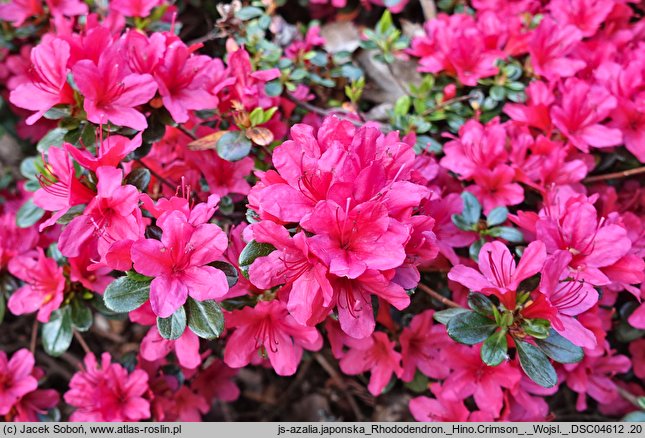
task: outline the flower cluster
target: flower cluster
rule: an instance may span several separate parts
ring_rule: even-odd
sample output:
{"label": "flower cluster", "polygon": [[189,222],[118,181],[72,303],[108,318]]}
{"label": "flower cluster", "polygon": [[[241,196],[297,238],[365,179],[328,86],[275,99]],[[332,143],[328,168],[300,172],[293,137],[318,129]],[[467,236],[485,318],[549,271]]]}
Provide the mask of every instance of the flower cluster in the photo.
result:
{"label": "flower cluster", "polygon": [[[389,391],[410,405],[401,418],[422,421],[546,421],[575,409],[613,418],[642,418],[645,395],[645,188],[645,38],[642,3],[607,0],[473,0],[466,2],[360,1],[312,0],[291,15],[267,1],[220,3],[195,15],[194,5],[178,8],[162,0],[112,1],[107,5],[76,0],[10,1],[0,4],[0,111],[7,137],[15,136],[27,158],[5,160],[3,137],[0,161],[16,164],[0,177],[0,325],[0,417],[8,421],[189,421],[256,418],[223,405],[242,397],[253,403],[275,403],[275,378],[298,375],[278,404],[297,398],[308,373],[330,375],[324,394],[349,405],[348,418],[376,405],[374,419]],[[216,23],[206,35],[193,34]],[[375,24],[373,10],[384,14]]]}

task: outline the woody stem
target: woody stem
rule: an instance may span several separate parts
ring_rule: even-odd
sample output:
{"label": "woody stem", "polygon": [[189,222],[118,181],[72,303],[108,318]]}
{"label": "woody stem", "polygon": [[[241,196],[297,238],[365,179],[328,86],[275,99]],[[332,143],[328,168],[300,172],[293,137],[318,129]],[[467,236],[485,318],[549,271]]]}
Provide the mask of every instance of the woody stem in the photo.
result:
{"label": "woody stem", "polygon": [[639,174],[645,173],[645,166],[637,168],[600,175],[597,175],[586,178],[582,181],[585,183],[590,183],[614,179],[624,178]]}
{"label": "woody stem", "polygon": [[616,385],[617,392],[626,400],[632,404],[642,410],[642,406],[639,404],[638,399],[635,395],[632,394],[628,391]]}
{"label": "woody stem", "polygon": [[172,189],[176,189],[178,184],[174,184],[169,181],[160,175],[144,163],[141,159],[137,159],[136,162],[146,169],[150,171],[150,173],[162,183],[166,185]]}
{"label": "woody stem", "polygon": [[76,339],[79,343],[86,354],[88,354],[92,353],[92,352],[87,344],[78,331],[74,330],[74,335]]}
{"label": "woody stem", "polygon": [[455,302],[447,298],[435,291],[429,287],[419,282],[418,288],[437,300],[449,307],[456,308],[461,308],[462,306]]}
{"label": "woody stem", "polygon": [[38,321],[37,317],[34,321],[32,328],[30,343],[30,351],[33,355],[35,353],[36,347],[38,328]]}

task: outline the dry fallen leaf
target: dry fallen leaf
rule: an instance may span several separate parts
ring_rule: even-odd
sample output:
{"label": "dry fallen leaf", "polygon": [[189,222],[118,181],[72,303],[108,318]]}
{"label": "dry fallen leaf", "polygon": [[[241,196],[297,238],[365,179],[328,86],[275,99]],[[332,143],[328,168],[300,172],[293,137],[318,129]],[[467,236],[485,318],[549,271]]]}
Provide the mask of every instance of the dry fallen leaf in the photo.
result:
{"label": "dry fallen leaf", "polygon": [[193,141],[188,144],[188,149],[198,151],[201,150],[208,150],[215,149],[218,141],[227,131],[219,131]]}
{"label": "dry fallen leaf", "polygon": [[274,136],[272,132],[268,129],[263,127],[253,127],[246,130],[246,137],[256,144],[262,146],[266,146],[270,144],[274,140]]}

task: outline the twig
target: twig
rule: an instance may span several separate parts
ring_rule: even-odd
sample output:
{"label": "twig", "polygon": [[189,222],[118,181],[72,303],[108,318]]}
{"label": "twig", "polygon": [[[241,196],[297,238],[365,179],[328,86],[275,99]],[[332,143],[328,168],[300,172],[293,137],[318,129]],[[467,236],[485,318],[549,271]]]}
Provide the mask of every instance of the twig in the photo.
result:
{"label": "twig", "polygon": [[37,340],[38,326],[38,319],[36,318],[35,317],[34,322],[32,328],[30,343],[30,351],[33,355],[35,353]]}
{"label": "twig", "polygon": [[626,400],[635,406],[640,409],[642,409],[642,407],[639,403],[638,401],[638,397],[632,394],[628,391],[621,387],[617,385],[616,386],[617,392]]}
{"label": "twig", "polygon": [[464,95],[462,96],[458,96],[440,103],[435,106],[424,111],[422,115],[427,115],[431,114],[448,106],[459,102],[468,100],[472,97],[469,95]]}
{"label": "twig", "polygon": [[425,20],[425,21],[429,21],[436,18],[437,13],[436,6],[434,0],[420,0]]}
{"label": "twig", "polygon": [[206,34],[202,36],[192,40],[187,43],[188,47],[196,44],[202,44],[208,41],[219,38],[220,34],[220,29],[215,28],[210,31]]}
{"label": "twig", "polygon": [[645,173],[645,166],[637,168],[600,175],[591,176],[583,180],[584,183],[590,183],[607,180],[614,179],[624,178],[639,174]]}
{"label": "twig", "polygon": [[197,140],[198,138],[195,134],[180,124],[178,124],[177,127],[178,131],[179,130],[183,133],[188,136],[193,140]]}
{"label": "twig", "polygon": [[157,179],[163,184],[167,185],[169,188],[173,189],[173,190],[177,188],[178,184],[174,184],[165,178],[160,175],[155,171],[147,165],[140,159],[138,159],[135,161],[145,168]]}
{"label": "twig", "polygon": [[362,412],[352,395],[347,390],[347,386],[343,379],[332,365],[327,360],[324,356],[319,353],[314,353],[313,357],[320,366],[325,370],[335,383],[342,391],[356,417],[356,421],[363,421],[364,417]]}
{"label": "twig", "polygon": [[86,354],[91,354],[92,352],[88,345],[87,344],[78,331],[74,330],[74,335]]}
{"label": "twig", "polygon": [[449,307],[456,308],[461,308],[462,306],[455,302],[447,298],[425,285],[420,283],[417,287],[445,305]]}

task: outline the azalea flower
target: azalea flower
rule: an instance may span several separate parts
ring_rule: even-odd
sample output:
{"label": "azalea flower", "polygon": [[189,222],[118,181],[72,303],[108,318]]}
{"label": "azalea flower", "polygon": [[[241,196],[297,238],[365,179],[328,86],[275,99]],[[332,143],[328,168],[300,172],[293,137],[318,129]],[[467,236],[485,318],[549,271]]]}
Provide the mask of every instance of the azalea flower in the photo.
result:
{"label": "azalea flower", "polygon": [[455,400],[452,395],[451,390],[438,383],[433,383],[429,387],[435,398],[431,398],[424,396],[415,397],[409,401],[409,409],[416,421],[425,422],[455,422],[478,421],[494,421],[493,416],[483,411],[475,411],[471,413],[466,407],[463,400]]}
{"label": "azalea flower", "polygon": [[65,148],[70,154],[76,162],[87,169],[96,172],[99,167],[106,166],[117,167],[122,160],[129,154],[141,146],[142,140],[142,136],[140,132],[132,139],[118,135],[114,135],[102,138],[98,141],[96,157],[86,150],[82,151],[75,147],[69,144],[64,144]]}
{"label": "azalea flower", "polygon": [[521,281],[541,271],[546,257],[546,251],[544,243],[540,241],[535,241],[529,244],[517,265],[507,246],[498,241],[494,241],[484,244],[480,251],[478,264],[480,272],[464,265],[458,265],[452,268],[448,274],[448,278],[461,284],[474,291],[501,296],[507,293],[516,291]]}
{"label": "azalea flower", "polygon": [[571,278],[568,266],[573,256],[569,251],[559,251],[545,263],[541,278],[539,290],[547,297],[549,303],[554,309],[554,314],[549,319],[553,328],[564,337],[577,345],[592,349],[596,346],[596,339],[593,333],[573,317],[584,312],[594,306],[598,300],[598,294],[591,284]]}
{"label": "azalea flower", "polygon": [[227,328],[236,329],[228,339],[223,361],[232,368],[240,368],[249,364],[258,353],[267,358],[278,375],[285,376],[293,375],[296,371],[304,349],[311,351],[318,351],[322,346],[322,338],[315,327],[308,327],[298,324],[293,317],[289,315],[285,305],[278,300],[258,302],[255,307],[245,307],[240,310],[233,311],[226,319]]}
{"label": "azalea flower", "polygon": [[400,364],[401,359],[401,355],[394,350],[395,343],[388,339],[387,334],[380,332],[374,332],[372,336],[357,340],[348,340],[349,351],[340,359],[340,367],[343,372],[350,375],[354,375],[370,371],[370,380],[368,385],[368,389],[372,395],[377,396],[381,394],[383,390],[388,384],[393,374],[399,378],[403,371]]}
{"label": "azalea flower", "polygon": [[436,379],[445,379],[449,374],[450,368],[441,361],[440,355],[443,348],[452,343],[443,326],[433,324],[434,310],[427,310],[412,317],[409,327],[404,328],[399,338],[401,347],[403,370],[401,379],[406,382],[411,382],[414,378],[417,370],[429,377]]}
{"label": "azalea flower", "polygon": [[148,74],[130,73],[122,56],[123,44],[115,43],[105,50],[99,58],[98,63],[88,60],[81,60],[73,66],[72,71],[76,85],[85,97],[84,106],[89,121],[101,125],[109,122],[141,131],[147,127],[146,117],[135,107],[149,102],[154,97],[157,87],[152,77]]}
{"label": "azalea flower", "polygon": [[25,285],[21,287],[12,294],[7,304],[10,311],[17,316],[38,311],[37,319],[41,322],[48,322],[53,311],[59,308],[63,300],[63,292],[65,288],[65,278],[63,274],[63,268],[58,266],[55,260],[46,257],[42,249],[38,247],[35,251],[16,257],[9,262],[8,268],[10,273],[24,281]]}
{"label": "azalea flower", "polygon": [[534,31],[528,45],[531,63],[535,72],[550,81],[565,77],[570,77],[586,66],[585,62],[574,56],[575,49],[582,39],[582,33],[575,26],[558,23],[550,17],[544,17]]}
{"label": "azalea flower", "polygon": [[24,396],[31,392],[36,390],[38,385],[37,379],[32,376],[32,372],[35,363],[34,356],[26,349],[22,349],[15,352],[9,360],[5,351],[0,351],[0,381],[3,385],[0,385],[0,415],[7,415],[10,411],[20,400]]}
{"label": "azalea flower", "polygon": [[190,330],[185,330],[183,334],[176,340],[168,340],[162,337],[157,329],[156,325],[153,325],[141,342],[141,356],[148,361],[154,361],[165,358],[174,350],[178,361],[180,365],[191,370],[197,367],[201,364],[201,358],[199,354],[199,338]]}
{"label": "azalea flower", "polygon": [[26,119],[27,125],[32,125],[54,106],[60,104],[74,104],[73,90],[67,82],[67,64],[70,57],[70,46],[64,39],[45,36],[39,45],[33,48],[30,55],[31,62],[30,73],[30,81],[17,86],[10,94],[9,100],[18,107],[36,112]]}
{"label": "azalea flower", "polygon": [[150,301],[155,315],[164,318],[170,316],[185,303],[188,296],[198,301],[202,301],[221,297],[229,290],[225,273],[207,264],[219,259],[227,245],[227,237],[217,225],[204,222],[192,225],[181,211],[169,211],[157,219],[157,224],[163,232],[161,241],[152,239],[140,239],[132,245],[132,259],[136,271],[144,275],[155,277],[152,281],[150,291]]}
{"label": "azalea flower", "polygon": [[73,376],[69,384],[70,389],[64,394],[64,401],[76,409],[70,417],[70,421],[100,422],[111,421],[139,421],[150,417],[150,402],[143,397],[148,390],[148,376],[143,370],[135,370],[130,373],[118,363],[112,363],[110,353],[102,353],[100,364],[98,363],[94,355],[90,353],[84,358],[84,368]]}

